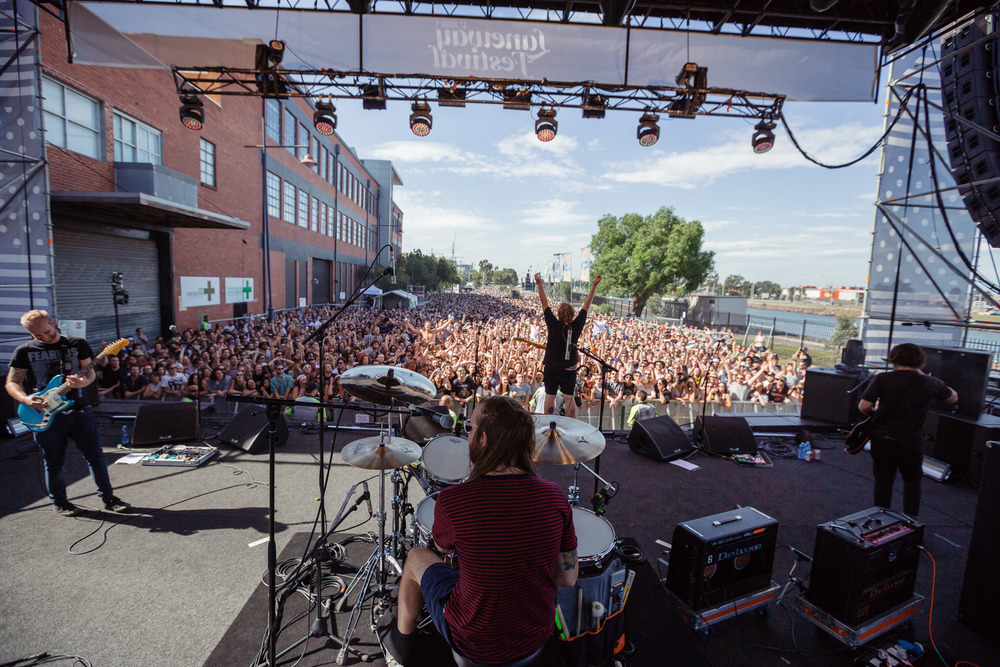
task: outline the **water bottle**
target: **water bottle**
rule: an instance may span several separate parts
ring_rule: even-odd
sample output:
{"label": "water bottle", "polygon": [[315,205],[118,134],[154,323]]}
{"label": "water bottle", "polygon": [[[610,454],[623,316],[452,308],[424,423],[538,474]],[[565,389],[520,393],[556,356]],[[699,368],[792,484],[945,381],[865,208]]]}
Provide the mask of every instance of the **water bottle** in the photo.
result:
{"label": "water bottle", "polygon": [[128,426],[127,424],[122,426],[121,437],[121,445],[130,445],[130,435]]}
{"label": "water bottle", "polygon": [[805,460],[807,452],[811,450],[810,444],[806,441],[800,443],[798,450],[797,458],[801,460]]}

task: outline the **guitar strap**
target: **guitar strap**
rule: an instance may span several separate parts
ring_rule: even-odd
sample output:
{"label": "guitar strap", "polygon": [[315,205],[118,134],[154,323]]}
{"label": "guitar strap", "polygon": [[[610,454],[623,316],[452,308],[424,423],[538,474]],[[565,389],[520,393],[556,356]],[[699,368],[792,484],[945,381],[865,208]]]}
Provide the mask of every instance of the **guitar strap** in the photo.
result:
{"label": "guitar strap", "polygon": [[[59,341],[59,349],[61,360],[62,375],[65,377],[73,373],[72,364],[69,358],[68,352],[70,345],[67,337],[62,335]],[[74,389],[67,392],[67,397],[74,401],[80,399],[80,390]]]}

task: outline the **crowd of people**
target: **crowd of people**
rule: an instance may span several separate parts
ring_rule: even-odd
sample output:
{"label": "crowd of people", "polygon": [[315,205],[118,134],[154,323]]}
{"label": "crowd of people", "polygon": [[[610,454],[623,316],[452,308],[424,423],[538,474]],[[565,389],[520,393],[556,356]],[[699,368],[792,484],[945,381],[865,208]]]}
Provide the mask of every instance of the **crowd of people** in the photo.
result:
{"label": "crowd of people", "polygon": [[[458,415],[469,415],[474,402],[491,395],[510,396],[533,411],[542,413],[544,396],[542,373],[546,328],[537,296],[529,291],[515,298],[492,287],[475,293],[431,295],[427,302],[412,310],[380,310],[351,306],[324,331],[322,357],[318,339],[304,340],[335,312],[328,306],[278,312],[271,323],[258,315],[183,331],[172,337],[149,338],[138,328],[129,346],[98,370],[97,388],[101,396],[126,399],[219,401],[229,394],[295,399],[309,395],[319,400],[351,399],[340,384],[340,375],[357,366],[370,364],[400,366],[423,374],[435,385],[438,398],[449,396]],[[762,336],[751,342],[729,331],[664,325],[648,321],[591,313],[580,340],[581,355],[573,400],[578,408],[596,405],[603,395],[611,411],[620,404],[710,403],[730,407],[737,401],[768,403],[801,402],[806,369],[812,361],[804,347],[785,362],[765,346]],[[601,387],[599,364],[593,357],[606,361],[612,368]]]}

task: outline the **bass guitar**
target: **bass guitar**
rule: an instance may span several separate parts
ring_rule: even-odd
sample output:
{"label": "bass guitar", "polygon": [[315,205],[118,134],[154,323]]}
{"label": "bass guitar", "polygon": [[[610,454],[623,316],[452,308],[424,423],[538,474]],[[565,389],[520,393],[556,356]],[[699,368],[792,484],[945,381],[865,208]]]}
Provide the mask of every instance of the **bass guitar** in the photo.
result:
{"label": "bass guitar", "polygon": [[[29,396],[34,397],[39,396],[45,400],[45,408],[37,409],[22,403],[18,408],[18,416],[24,425],[33,432],[42,432],[48,429],[55,415],[70,408],[75,402],[62,397],[72,388],[61,374],[53,377],[44,390]],[[110,355],[115,355],[130,342],[126,339],[120,339],[105,347],[88,365],[78,370],[77,375],[84,376],[100,361]]]}
{"label": "bass guitar", "polygon": [[855,424],[846,439],[845,451],[850,454],[856,454],[860,452],[871,439],[877,425],[876,413],[873,414],[860,421]]}

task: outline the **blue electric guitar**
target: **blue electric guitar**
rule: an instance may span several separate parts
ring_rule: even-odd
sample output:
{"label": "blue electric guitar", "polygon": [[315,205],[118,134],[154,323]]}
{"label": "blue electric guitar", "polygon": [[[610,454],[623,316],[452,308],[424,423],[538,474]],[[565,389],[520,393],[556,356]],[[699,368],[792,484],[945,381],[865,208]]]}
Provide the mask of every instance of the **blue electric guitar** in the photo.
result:
{"label": "blue electric guitar", "polygon": [[[41,432],[46,430],[50,427],[52,419],[56,414],[68,409],[73,405],[74,401],[62,398],[71,388],[62,375],[56,375],[48,384],[44,390],[31,395],[41,397],[45,400],[46,406],[39,410],[22,403],[18,408],[18,417],[27,428],[34,432]],[[109,355],[117,354],[121,349],[129,344],[128,339],[119,339],[103,349],[101,353],[86,366],[77,371],[77,375],[85,376],[95,364]]]}

